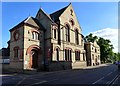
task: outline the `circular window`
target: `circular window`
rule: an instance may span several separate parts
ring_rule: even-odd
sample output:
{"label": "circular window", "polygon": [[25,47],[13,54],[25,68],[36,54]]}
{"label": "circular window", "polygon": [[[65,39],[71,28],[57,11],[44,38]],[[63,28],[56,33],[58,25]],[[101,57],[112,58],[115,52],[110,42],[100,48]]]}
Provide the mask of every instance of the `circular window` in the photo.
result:
{"label": "circular window", "polygon": [[17,29],[14,33],[14,39],[16,42],[19,38],[19,31]]}

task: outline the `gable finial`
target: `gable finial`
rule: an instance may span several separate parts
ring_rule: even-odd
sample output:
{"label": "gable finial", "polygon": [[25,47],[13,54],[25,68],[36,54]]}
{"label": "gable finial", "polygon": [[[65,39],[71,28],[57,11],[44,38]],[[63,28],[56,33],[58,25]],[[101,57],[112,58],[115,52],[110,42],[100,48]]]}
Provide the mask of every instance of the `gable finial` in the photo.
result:
{"label": "gable finial", "polygon": [[72,5],[71,1],[69,5]]}

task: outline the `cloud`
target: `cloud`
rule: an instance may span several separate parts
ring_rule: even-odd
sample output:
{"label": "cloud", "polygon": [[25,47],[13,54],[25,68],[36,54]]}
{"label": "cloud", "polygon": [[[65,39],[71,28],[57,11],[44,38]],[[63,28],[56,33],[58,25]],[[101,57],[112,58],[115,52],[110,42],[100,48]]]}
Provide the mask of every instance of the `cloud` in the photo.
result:
{"label": "cloud", "polygon": [[104,29],[103,29],[93,32],[91,32],[92,34],[98,36],[98,37],[102,37],[106,39],[109,39],[110,40],[112,45],[113,45],[114,49],[113,51],[116,52],[118,52],[118,29],[106,28]]}

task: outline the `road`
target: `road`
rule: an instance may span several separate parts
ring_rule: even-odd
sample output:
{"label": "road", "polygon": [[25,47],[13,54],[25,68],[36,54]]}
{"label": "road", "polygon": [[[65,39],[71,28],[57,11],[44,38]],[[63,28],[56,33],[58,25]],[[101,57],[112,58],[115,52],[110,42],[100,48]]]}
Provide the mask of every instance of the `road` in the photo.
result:
{"label": "road", "polygon": [[42,73],[44,72],[40,72],[33,74],[18,74],[4,75],[0,76],[2,77],[2,85],[4,86],[12,84],[10,85],[14,86],[18,86],[20,85],[33,86],[43,84],[74,84],[72,85],[77,84],[106,84],[108,86],[117,85],[119,84],[120,86],[120,72],[117,67],[116,65],[112,64],[106,64],[106,65],[98,67],[92,68],[93,67],[89,68],[80,69],[72,70],[60,71],[52,72],[48,72]]}

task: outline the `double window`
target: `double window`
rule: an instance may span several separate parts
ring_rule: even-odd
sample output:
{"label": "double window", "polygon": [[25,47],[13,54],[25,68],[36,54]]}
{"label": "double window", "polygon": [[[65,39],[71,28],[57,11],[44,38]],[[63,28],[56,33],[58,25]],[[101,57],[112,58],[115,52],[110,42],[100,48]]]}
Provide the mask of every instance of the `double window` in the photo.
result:
{"label": "double window", "polygon": [[76,61],[80,61],[80,51],[75,51],[75,59]]}
{"label": "double window", "polygon": [[32,39],[37,40],[39,40],[39,33],[34,31],[32,33]]}
{"label": "double window", "polygon": [[65,60],[67,61],[71,61],[72,55],[72,51],[70,50],[65,49]]}

